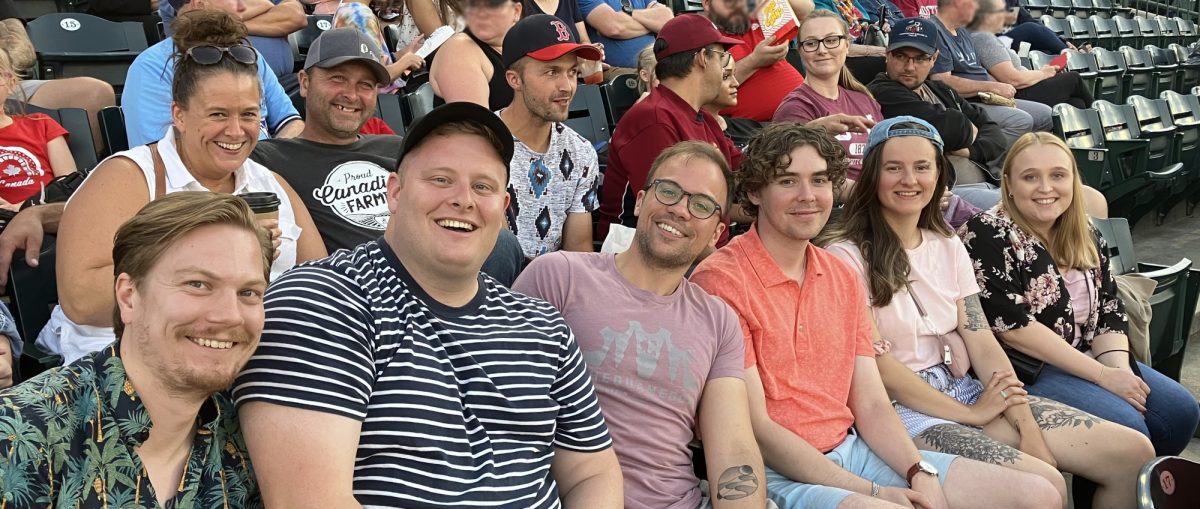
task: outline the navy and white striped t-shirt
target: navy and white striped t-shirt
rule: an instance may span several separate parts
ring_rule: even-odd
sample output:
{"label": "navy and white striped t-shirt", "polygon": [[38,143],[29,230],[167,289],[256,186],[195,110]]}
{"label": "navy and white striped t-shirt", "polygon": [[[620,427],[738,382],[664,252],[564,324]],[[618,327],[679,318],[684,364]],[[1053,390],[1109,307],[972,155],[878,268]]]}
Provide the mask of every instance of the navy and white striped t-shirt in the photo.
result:
{"label": "navy and white striped t-shirt", "polygon": [[377,240],[288,272],[271,286],[266,298],[266,322],[260,346],[234,385],[235,402],[263,401],[349,417],[363,422],[354,471],[354,495],[365,507],[453,507],[559,508],[558,491],[549,471],[554,447],[581,452],[601,451],[612,444],[578,346],[561,314],[545,302],[512,292],[489,277],[481,276],[479,293],[467,305],[453,309],[434,300],[417,285],[385,242]]}

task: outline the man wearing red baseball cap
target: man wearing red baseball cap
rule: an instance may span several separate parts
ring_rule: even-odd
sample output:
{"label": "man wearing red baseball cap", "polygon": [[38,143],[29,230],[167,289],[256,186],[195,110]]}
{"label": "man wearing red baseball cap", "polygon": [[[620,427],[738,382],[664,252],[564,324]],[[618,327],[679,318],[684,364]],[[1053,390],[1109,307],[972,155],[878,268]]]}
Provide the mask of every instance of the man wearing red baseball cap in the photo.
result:
{"label": "man wearing red baseball cap", "polygon": [[513,102],[497,114],[512,132],[515,143],[514,154],[510,162],[508,225],[519,240],[526,260],[561,249],[572,251],[592,251],[592,213],[598,206],[596,197],[599,169],[596,151],[590,142],[566,125],[570,103],[576,91],[581,60],[602,60],[602,53],[596,46],[579,44],[565,21],[545,13],[524,17],[508,31],[503,44],[503,62],[506,68],[505,80],[513,90]]}
{"label": "man wearing red baseball cap", "polygon": [[655,69],[659,84],[646,99],[632,107],[620,120],[613,134],[604,185],[601,193],[599,236],[606,236],[610,224],[622,224],[633,229],[637,222],[634,212],[635,196],[645,187],[647,174],[653,162],[663,150],[685,140],[707,141],[720,149],[732,169],[737,170],[741,161],[741,152],[724,133],[713,116],[701,110],[702,106],[716,99],[720,92],[723,70],[732,57],[729,49],[741,42],[722,35],[710,19],[698,14],[685,14],[668,21],[659,33],[654,45],[657,62]]}

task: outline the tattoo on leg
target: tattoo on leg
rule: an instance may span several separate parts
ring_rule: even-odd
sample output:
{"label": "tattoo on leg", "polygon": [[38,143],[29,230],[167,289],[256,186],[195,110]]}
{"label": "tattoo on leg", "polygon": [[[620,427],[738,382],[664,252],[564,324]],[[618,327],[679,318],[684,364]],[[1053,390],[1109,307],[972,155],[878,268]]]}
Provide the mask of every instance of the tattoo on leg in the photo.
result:
{"label": "tattoo on leg", "polygon": [[973,294],[964,299],[965,314],[967,319],[966,328],[973,331],[988,329],[988,324],[986,316],[982,308],[979,296],[978,294]]}
{"label": "tattoo on leg", "polygon": [[1031,413],[1041,429],[1045,430],[1063,427],[1075,427],[1082,426],[1091,429],[1100,419],[1087,413],[1066,405],[1049,400],[1036,399],[1029,402]]}
{"label": "tattoo on leg", "polygon": [[925,430],[917,436],[935,450],[993,464],[1014,464],[1020,455],[1019,451],[1009,446],[988,437],[979,431],[956,424],[939,424]]}
{"label": "tattoo on leg", "polygon": [[736,500],[744,498],[756,492],[759,486],[759,479],[750,465],[742,465],[729,468],[722,473],[717,483],[716,500]]}

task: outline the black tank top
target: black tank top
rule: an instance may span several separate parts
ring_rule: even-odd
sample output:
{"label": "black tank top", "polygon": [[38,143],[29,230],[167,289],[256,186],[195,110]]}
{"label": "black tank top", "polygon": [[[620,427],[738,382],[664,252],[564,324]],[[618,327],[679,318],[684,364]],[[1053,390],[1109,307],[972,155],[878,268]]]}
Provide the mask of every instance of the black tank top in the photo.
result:
{"label": "black tank top", "polygon": [[[487,58],[492,67],[492,77],[488,83],[489,93],[488,108],[494,112],[510,105],[514,96],[513,91],[507,82],[505,76],[505,69],[501,54],[494,49],[486,42],[476,37],[468,28],[464,32],[478,46]],[[435,100],[435,106],[446,103],[439,95]]]}

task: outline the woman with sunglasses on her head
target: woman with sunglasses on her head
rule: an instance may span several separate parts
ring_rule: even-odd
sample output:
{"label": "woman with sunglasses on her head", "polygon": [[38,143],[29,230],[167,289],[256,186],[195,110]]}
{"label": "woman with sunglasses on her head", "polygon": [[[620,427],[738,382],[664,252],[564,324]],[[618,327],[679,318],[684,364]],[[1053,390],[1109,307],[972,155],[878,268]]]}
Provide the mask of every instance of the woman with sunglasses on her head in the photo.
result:
{"label": "woman with sunglasses on her head", "polygon": [[860,178],[848,200],[842,222],[822,240],[828,250],[858,272],[866,289],[879,337],[877,348],[880,374],[910,435],[919,448],[959,455],[1040,475],[1050,481],[1066,499],[1066,484],[1058,469],[1087,477],[1100,485],[1093,507],[1124,508],[1135,506],[1136,477],[1141,465],[1154,456],[1150,442],[1132,430],[1050,400],[1028,396],[1000,346],[987,327],[979,302],[979,289],[970,259],[962,243],[943,221],[936,201],[948,183],[949,163],[942,158],[942,141],[933,126],[914,117],[894,117],[878,124],[872,129]]}
{"label": "woman with sunglasses on her head", "polygon": [[1045,365],[1027,371],[1025,388],[1033,395],[1052,399],[1134,429],[1149,437],[1157,455],[1174,455],[1185,449],[1200,419],[1196,398],[1178,383],[1131,358],[1127,336],[1127,318],[1119,298],[1102,239],[1090,225],[1084,211],[1081,182],[1072,154],[1063,141],[1048,133],[1029,133],[1016,140],[1005,160],[1001,177],[1001,204],[967,221],[959,233],[974,263],[982,306],[993,332],[1007,346],[1034,365]]}
{"label": "woman with sunglasses on her head", "polygon": [[244,43],[242,23],[223,11],[201,10],[180,16],[175,22],[176,54],[173,86],[172,127],[160,141],[118,153],[102,162],[73,196],[63,213],[57,239],[57,273],[60,303],[38,341],[63,355],[66,364],[113,341],[112,244],[115,230],[148,202],[175,191],[198,190],[238,194],[260,192],[274,193],[279,200],[278,219],[262,220],[277,249],[271,272],[273,278],[300,262],[325,257],[325,248],[302,201],[284,181],[268,169],[247,159],[257,142],[260,108],[260,89],[254,49]]}

